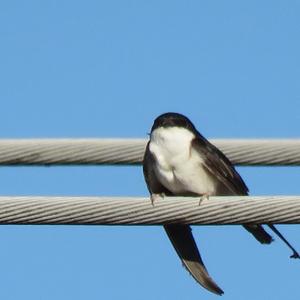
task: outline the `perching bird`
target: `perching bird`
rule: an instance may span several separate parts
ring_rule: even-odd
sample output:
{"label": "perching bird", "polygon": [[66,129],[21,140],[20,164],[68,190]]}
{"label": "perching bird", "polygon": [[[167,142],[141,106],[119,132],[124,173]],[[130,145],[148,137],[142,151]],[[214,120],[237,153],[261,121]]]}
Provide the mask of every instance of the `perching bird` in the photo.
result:
{"label": "perching bird", "polygon": [[[243,180],[227,157],[222,152],[203,137],[188,118],[178,113],[165,113],[156,118],[152,127],[150,136],[150,140],[147,145],[143,162],[143,169],[146,183],[151,196],[152,203],[157,196],[198,196],[207,198],[214,195],[248,195],[248,189]],[[203,262],[192,234],[190,226],[184,225],[173,224],[171,225],[164,225],[165,230],[175,249],[178,255],[187,269],[197,282],[210,291],[219,295],[224,294],[222,290],[213,280],[209,275]],[[244,225],[244,228],[248,231],[262,244],[270,244],[273,239],[264,229],[261,225]],[[293,250],[293,255],[290,257],[299,258],[299,254],[294,249],[284,238],[273,225],[269,225],[272,230]]]}

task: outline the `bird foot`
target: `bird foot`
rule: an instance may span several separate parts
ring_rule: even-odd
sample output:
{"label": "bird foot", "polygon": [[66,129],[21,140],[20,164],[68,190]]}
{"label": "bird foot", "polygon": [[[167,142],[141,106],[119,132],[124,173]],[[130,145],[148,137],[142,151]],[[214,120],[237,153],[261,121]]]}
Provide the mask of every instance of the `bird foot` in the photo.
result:
{"label": "bird foot", "polygon": [[200,199],[199,202],[198,206],[199,205],[200,206],[204,199],[205,200],[209,200],[209,194],[203,194]]}
{"label": "bird foot", "polygon": [[151,194],[151,195],[150,197],[152,206],[154,207],[154,202],[159,199],[163,199],[165,195],[164,193],[159,193],[161,194]]}

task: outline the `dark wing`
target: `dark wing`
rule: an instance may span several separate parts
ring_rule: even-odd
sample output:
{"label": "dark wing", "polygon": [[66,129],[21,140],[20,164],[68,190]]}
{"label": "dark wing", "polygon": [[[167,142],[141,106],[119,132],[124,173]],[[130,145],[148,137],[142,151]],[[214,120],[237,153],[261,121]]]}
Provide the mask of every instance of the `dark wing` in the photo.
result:
{"label": "dark wing", "polygon": [[[199,152],[201,156],[204,160],[204,166],[210,174],[218,179],[221,184],[221,188],[217,191],[216,195],[248,195],[248,189],[244,182],[228,158],[216,147],[207,141],[201,134],[197,132],[197,137],[193,141],[192,146]],[[272,236],[267,233],[261,225],[243,225],[243,227],[253,235],[260,243],[265,244],[270,244],[273,240]],[[292,258],[300,258],[300,256],[294,248],[284,237],[273,224],[268,225],[275,234],[293,251]]]}
{"label": "dark wing", "polygon": [[[219,183],[217,190],[216,195],[248,195],[248,189],[246,185],[243,180],[234,167],[228,158],[216,147],[208,141],[198,132],[198,136],[194,139],[192,143],[192,147],[199,153],[204,161],[204,168],[214,177],[218,179]],[[271,236],[267,233],[261,225],[244,225],[244,228],[254,236],[260,243],[265,244],[270,244],[273,240]]]}
{"label": "dark wing", "polygon": [[246,185],[243,180],[234,167],[228,158],[216,147],[208,141],[198,132],[198,136],[192,141],[192,146],[201,156],[204,161],[204,167],[212,176],[217,178],[222,188],[223,187],[217,195],[248,195],[248,189]]}
{"label": "dark wing", "polygon": [[166,195],[172,195],[172,193],[167,189],[159,182],[155,173],[154,168],[155,160],[149,149],[149,147],[150,141],[149,141],[146,147],[146,148],[143,160],[143,171],[145,180],[150,194],[159,194],[163,193]]}

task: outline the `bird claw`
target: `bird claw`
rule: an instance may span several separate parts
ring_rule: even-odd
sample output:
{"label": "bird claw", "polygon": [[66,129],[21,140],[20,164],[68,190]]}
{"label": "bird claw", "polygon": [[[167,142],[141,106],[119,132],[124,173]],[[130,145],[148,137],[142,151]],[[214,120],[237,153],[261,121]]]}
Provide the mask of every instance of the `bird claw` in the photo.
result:
{"label": "bird claw", "polygon": [[152,206],[154,207],[154,202],[159,199],[164,198],[165,194],[164,196],[164,193],[159,193],[161,194],[151,194],[150,198]]}
{"label": "bird claw", "polygon": [[209,194],[203,194],[200,198],[198,206],[199,205],[200,206],[202,204],[203,200],[209,200]]}

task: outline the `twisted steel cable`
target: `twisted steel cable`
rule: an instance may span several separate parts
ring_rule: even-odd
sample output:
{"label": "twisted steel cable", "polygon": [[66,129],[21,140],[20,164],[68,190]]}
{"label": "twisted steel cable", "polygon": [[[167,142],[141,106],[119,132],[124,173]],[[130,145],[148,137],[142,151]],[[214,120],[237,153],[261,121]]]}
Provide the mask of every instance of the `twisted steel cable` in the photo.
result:
{"label": "twisted steel cable", "polygon": [[[0,140],[0,165],[67,165],[74,164],[79,165],[112,164],[135,165],[141,163],[146,144],[146,140],[142,139],[22,139],[16,140]],[[261,140],[257,139],[214,139],[210,141],[221,149],[230,159],[235,165],[300,165],[300,139],[287,139],[271,140],[265,139]]]}
{"label": "twisted steel cable", "polygon": [[103,197],[35,197],[31,196],[19,197],[2,197],[0,199],[0,224],[72,224],[76,225],[85,224],[138,225],[158,225],[170,223],[191,224],[238,224],[289,223],[300,223],[300,196],[265,196],[261,197],[243,196],[213,197],[202,201],[199,207],[199,197],[167,197],[158,199],[153,207],[149,198]]}

